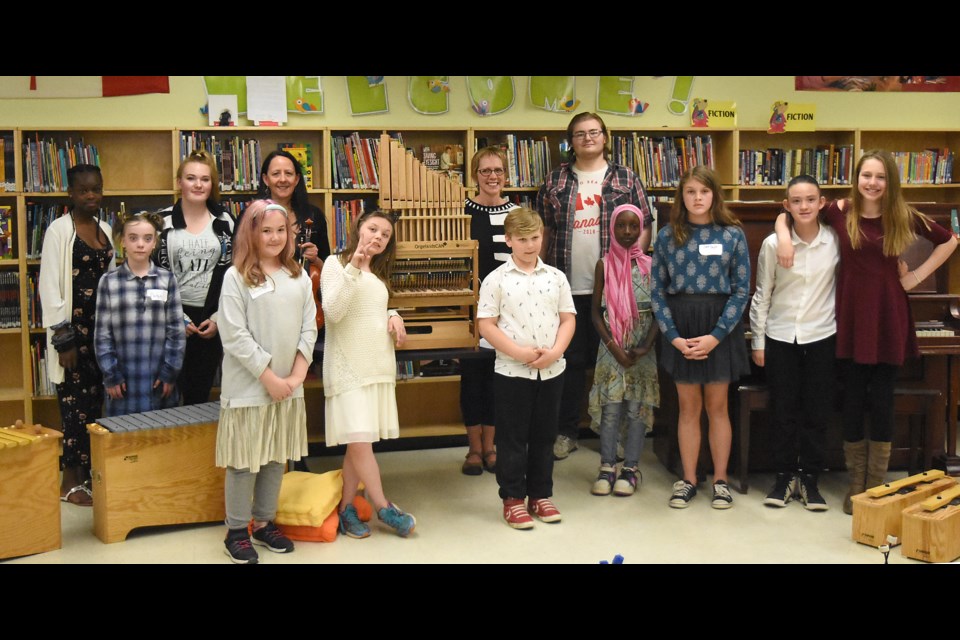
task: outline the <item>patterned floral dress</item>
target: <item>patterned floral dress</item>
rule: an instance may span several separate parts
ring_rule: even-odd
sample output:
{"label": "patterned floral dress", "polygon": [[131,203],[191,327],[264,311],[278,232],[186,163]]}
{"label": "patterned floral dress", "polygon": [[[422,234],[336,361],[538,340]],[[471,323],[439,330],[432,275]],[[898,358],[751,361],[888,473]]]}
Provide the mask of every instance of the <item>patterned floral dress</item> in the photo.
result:
{"label": "patterned floral dress", "polygon": [[[591,429],[598,433],[603,405],[628,401],[641,401],[641,419],[649,432],[653,424],[653,409],[659,405],[659,387],[655,349],[651,347],[650,351],[626,371],[602,342],[598,348],[593,384],[589,395],[588,410],[591,419]],[[643,275],[637,265],[633,263],[631,271],[634,294],[640,318],[624,344],[625,350],[643,344],[655,321],[651,306],[651,279],[649,275]],[[609,323],[604,295],[603,320],[609,331]]]}
{"label": "patterned floral dress", "polygon": [[65,371],[64,383],[56,385],[64,435],[62,463],[64,467],[80,466],[88,471],[90,467],[90,443],[86,425],[101,418],[104,395],[102,375],[96,360],[93,344],[97,290],[100,279],[114,258],[114,250],[107,241],[105,249],[95,249],[85,244],[78,235],[73,247],[72,270],[73,302],[72,320],[78,352],[77,368]]}

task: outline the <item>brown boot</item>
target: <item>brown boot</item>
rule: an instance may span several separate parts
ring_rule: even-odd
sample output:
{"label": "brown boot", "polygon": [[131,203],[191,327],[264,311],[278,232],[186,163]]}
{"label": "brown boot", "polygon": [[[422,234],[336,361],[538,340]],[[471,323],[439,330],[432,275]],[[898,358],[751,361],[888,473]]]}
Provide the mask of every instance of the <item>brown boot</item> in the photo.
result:
{"label": "brown boot", "polygon": [[844,513],[852,516],[852,496],[861,493],[865,490],[865,478],[867,462],[867,444],[865,440],[854,442],[843,442],[846,467],[849,474],[849,489],[844,499],[843,508]]}
{"label": "brown boot", "polygon": [[868,441],[868,454],[867,469],[865,481],[866,488],[870,488],[884,484],[890,456],[891,454],[891,442],[873,441]]}

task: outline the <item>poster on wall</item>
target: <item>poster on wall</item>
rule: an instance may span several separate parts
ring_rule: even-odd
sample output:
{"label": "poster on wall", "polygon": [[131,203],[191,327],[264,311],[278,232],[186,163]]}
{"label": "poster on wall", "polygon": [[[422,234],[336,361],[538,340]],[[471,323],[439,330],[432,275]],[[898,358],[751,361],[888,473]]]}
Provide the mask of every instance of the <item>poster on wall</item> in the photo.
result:
{"label": "poster on wall", "polygon": [[[293,113],[323,114],[323,97],[321,81],[321,76],[285,76],[286,94],[286,111]],[[248,109],[247,102],[246,76],[202,76],[206,96],[215,95],[236,95],[239,113],[246,114]]]}
{"label": "poster on wall", "polygon": [[466,76],[467,88],[471,109],[480,116],[496,115],[504,112],[513,106],[515,99],[515,90],[512,76]]}
{"label": "poster on wall", "polygon": [[408,83],[408,100],[412,108],[418,113],[426,115],[436,115],[446,113],[449,109],[449,76],[409,76]]}
{"label": "poster on wall", "polygon": [[345,76],[347,87],[348,99],[351,115],[366,115],[389,112],[385,80],[385,76]]}
{"label": "poster on wall", "polygon": [[0,76],[0,98],[88,98],[113,97],[154,93],[169,93],[169,76]]}
{"label": "poster on wall", "polygon": [[580,100],[576,99],[575,76],[529,76],[529,94],[532,106],[554,112],[573,112],[580,104]]}
{"label": "poster on wall", "polygon": [[861,92],[960,92],[960,76],[795,76],[795,89],[799,91],[838,91]]}
{"label": "poster on wall", "polygon": [[633,116],[644,113],[649,105],[634,94],[634,76],[599,76],[597,87],[597,111],[608,113]]}

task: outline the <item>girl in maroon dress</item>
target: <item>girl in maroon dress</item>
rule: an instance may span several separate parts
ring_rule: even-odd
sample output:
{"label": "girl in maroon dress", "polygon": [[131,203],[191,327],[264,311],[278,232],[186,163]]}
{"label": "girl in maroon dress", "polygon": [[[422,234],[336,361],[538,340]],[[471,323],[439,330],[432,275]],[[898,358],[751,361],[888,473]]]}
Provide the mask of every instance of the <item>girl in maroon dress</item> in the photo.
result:
{"label": "girl in maroon dress", "polygon": [[[873,150],[863,154],[855,168],[856,184],[849,199],[831,202],[823,211],[824,219],[838,234],[841,255],[836,298],[837,352],[844,388],[843,423],[844,452],[851,483],[844,504],[844,512],[852,513],[850,496],[883,482],[889,460],[894,426],[894,385],[899,368],[907,357],[917,358],[919,351],[907,294],[945,262],[958,244],[951,233],[906,203],[901,190],[898,168],[892,155],[887,151]],[[925,262],[911,272],[899,258],[918,236],[926,237],[936,246]],[[792,266],[793,248],[783,214],[777,220],[778,257],[783,267]],[[864,420],[869,411],[870,433],[865,432]]]}

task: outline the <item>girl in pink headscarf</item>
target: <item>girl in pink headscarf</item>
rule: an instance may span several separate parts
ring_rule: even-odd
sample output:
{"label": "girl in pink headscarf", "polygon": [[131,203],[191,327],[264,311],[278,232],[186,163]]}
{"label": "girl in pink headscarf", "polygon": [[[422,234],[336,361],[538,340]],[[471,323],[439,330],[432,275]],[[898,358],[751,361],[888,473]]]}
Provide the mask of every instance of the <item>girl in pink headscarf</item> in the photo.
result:
{"label": "girl in pink headscarf", "polygon": [[[614,240],[607,255],[597,262],[592,307],[592,320],[600,339],[588,409],[595,428],[599,424],[601,444],[601,464],[598,477],[592,488],[593,495],[633,495],[642,476],[637,469],[647,426],[653,424],[653,408],[659,404],[659,387],[655,354],[652,345],[659,331],[651,310],[651,260],[638,245],[644,222],[640,210],[631,203],[615,207],[610,220],[610,232]],[[622,433],[624,461],[618,477],[616,471],[617,445]]]}

